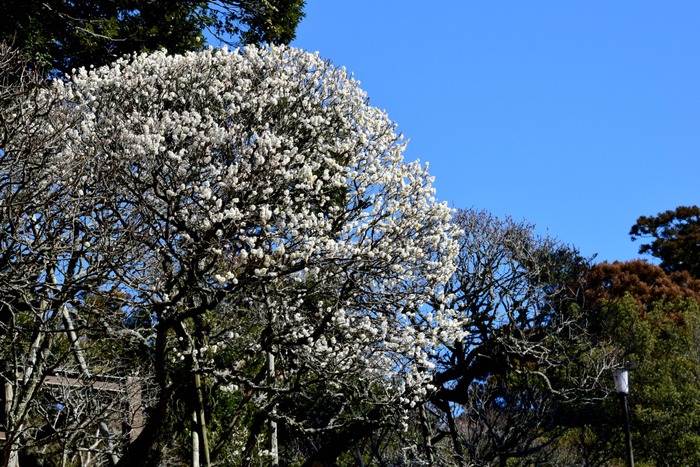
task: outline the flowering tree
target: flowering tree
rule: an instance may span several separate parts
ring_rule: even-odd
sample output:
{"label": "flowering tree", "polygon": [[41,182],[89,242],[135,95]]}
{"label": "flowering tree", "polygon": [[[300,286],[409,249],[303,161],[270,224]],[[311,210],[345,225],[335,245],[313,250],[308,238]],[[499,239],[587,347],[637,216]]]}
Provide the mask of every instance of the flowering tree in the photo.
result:
{"label": "flowering tree", "polygon": [[[114,349],[142,348],[156,388],[141,435],[129,447],[114,449],[112,460],[120,465],[169,462],[161,453],[176,451],[163,434],[192,418],[193,463],[210,463],[213,457],[248,464],[268,441],[275,443],[275,424],[297,437],[327,435],[324,439],[351,442],[372,427],[400,423],[405,410],[422,401],[431,387],[431,360],[441,347],[463,337],[463,328],[448,308],[422,313],[421,306],[437,294],[452,272],[457,249],[448,207],[434,200],[431,179],[422,165],[402,162],[403,143],[385,114],[370,106],[353,78],[312,54],[286,47],[248,48],[239,51],[209,50],[177,57],[159,53],[129,58],[93,71],[81,71],[69,81],[54,83],[59,102],[43,120],[41,131],[58,142],[45,151],[57,165],[42,164],[39,172],[24,175],[44,182],[44,192],[63,195],[44,202],[53,209],[71,207],[70,229],[59,226],[70,253],[55,253],[63,269],[54,276],[59,284],[91,282],[68,296],[65,328],[92,315],[100,317],[99,336],[68,339],[87,374],[115,359]],[[329,443],[308,453],[309,458],[331,460],[341,453]],[[109,338],[112,352],[90,352],[86,345]],[[310,416],[301,408],[323,399],[323,408]],[[59,316],[59,302],[47,307],[48,316]],[[211,420],[211,413],[221,409],[227,419]],[[46,281],[48,276],[41,273],[26,280]],[[35,209],[26,208],[28,218],[35,219]],[[79,122],[61,128],[54,122]]]}

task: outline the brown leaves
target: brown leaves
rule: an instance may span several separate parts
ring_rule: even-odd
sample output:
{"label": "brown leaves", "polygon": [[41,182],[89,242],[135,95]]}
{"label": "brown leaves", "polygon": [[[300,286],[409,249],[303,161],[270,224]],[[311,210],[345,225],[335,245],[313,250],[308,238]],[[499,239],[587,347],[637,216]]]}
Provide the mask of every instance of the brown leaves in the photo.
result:
{"label": "brown leaves", "polygon": [[700,280],[694,279],[688,272],[677,272],[667,273],[660,267],[641,260],[635,260],[626,262],[603,263],[595,265],[588,276],[586,296],[595,303],[599,303],[618,300],[629,294],[634,298],[641,310],[646,310],[654,303],[660,301],[667,301],[672,302],[680,298],[690,298],[700,301]]}

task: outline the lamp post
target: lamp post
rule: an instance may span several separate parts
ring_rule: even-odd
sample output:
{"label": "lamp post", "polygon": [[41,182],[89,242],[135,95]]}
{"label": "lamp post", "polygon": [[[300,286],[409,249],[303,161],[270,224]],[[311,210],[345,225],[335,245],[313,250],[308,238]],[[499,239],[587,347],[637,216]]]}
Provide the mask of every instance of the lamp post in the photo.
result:
{"label": "lamp post", "polygon": [[615,369],[613,376],[615,384],[615,391],[619,394],[621,401],[623,412],[625,432],[628,463],[629,467],[634,467],[634,463],[631,439],[628,407],[627,400],[627,396],[629,393],[629,368],[621,368],[616,370]]}

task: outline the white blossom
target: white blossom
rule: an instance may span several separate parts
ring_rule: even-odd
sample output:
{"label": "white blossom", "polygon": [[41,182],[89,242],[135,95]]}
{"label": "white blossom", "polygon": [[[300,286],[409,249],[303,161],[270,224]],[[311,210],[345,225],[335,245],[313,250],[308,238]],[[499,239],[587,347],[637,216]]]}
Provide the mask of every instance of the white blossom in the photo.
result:
{"label": "white blossom", "polygon": [[[141,304],[158,305],[165,293],[170,297],[168,321],[159,316],[155,326],[169,324],[199,300],[209,304],[197,313],[219,313],[222,329],[210,344],[216,352],[181,343],[178,358],[210,359],[213,354],[284,350],[287,373],[302,367],[333,380],[351,379],[375,388],[376,403],[413,407],[430,387],[433,349],[461,338],[462,327],[453,310],[442,309],[423,315],[421,309],[451,276],[458,248],[448,206],[435,200],[427,165],[403,161],[404,142],[385,113],[369,105],[356,79],[313,54],[289,47],[248,48],[232,51],[211,49],[172,57],[163,52],[126,58],[96,70],[79,70],[69,83],[56,83],[65,97],[65,112],[81,112],[82,126],[66,138],[61,157],[88,156],[90,175],[119,203],[120,221],[133,230],[129,239],[140,256],[126,261],[137,266],[119,274]],[[233,368],[216,368],[216,373],[234,392],[247,364],[242,360]],[[267,325],[274,331],[274,340],[262,340],[260,332]]]}

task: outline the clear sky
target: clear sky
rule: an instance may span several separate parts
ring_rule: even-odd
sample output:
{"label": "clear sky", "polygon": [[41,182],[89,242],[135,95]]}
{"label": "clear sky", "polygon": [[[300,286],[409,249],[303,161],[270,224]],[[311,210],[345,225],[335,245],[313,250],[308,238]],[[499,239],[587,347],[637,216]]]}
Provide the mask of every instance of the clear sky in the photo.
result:
{"label": "clear sky", "polygon": [[409,0],[307,0],[306,17],[298,28],[294,46],[316,52],[353,72],[370,98],[370,103],[385,110],[410,140],[405,158],[429,162],[439,198],[454,207],[485,209],[497,215],[533,222],[539,234],[548,234],[577,247],[586,257],[598,253],[597,262],[636,259],[638,244],[631,242],[627,232],[638,217],[700,202],[700,1],[592,0],[479,0],[436,0],[432,2]]}

